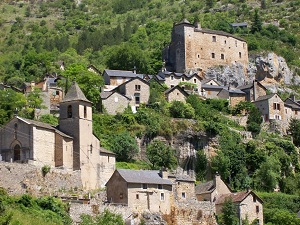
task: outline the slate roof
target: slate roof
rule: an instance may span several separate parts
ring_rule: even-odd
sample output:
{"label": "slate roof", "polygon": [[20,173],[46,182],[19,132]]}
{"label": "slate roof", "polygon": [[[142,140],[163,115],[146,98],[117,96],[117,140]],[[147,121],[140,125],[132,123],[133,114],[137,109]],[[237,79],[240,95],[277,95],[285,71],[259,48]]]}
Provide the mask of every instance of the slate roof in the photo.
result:
{"label": "slate roof", "polygon": [[201,83],[202,85],[206,84],[211,81],[213,80],[215,82],[219,85],[220,85],[218,81],[214,78],[209,78],[211,79],[204,79]]}
{"label": "slate roof", "polygon": [[258,97],[256,101],[255,102],[266,100],[270,99],[271,98],[277,94],[275,93],[271,94]]}
{"label": "slate roof", "polygon": [[83,101],[92,103],[85,97],[85,96],[82,91],[79,87],[77,83],[75,82],[74,82],[65,96],[65,97],[62,101],[62,102],[77,101]]}
{"label": "slate roof", "polygon": [[116,154],[102,147],[100,147],[100,153],[103,153],[115,155]]}
{"label": "slate roof", "polygon": [[229,93],[240,94],[241,94],[245,95],[246,93],[240,90],[236,89],[231,89],[230,88]]}
{"label": "slate roof", "polygon": [[211,85],[204,84],[200,86],[202,87],[200,88],[205,89],[216,89],[220,90],[224,89],[228,89],[228,87],[227,86],[223,86]]}
{"label": "slate roof", "polygon": [[[207,29],[201,28],[195,28],[195,32],[200,32],[205,33],[214,34],[230,37],[232,37],[238,40],[240,40],[246,42],[245,40],[239,37],[237,37],[229,33],[228,33],[221,31]],[[177,25],[185,24],[185,25],[194,27],[196,27],[187,20],[185,19],[180,22],[176,24],[175,23],[175,27]]]}
{"label": "slate roof", "polygon": [[294,101],[290,98],[289,98],[284,101],[284,105],[292,108],[293,109],[300,110],[300,104],[299,103]]}
{"label": "slate roof", "polygon": [[237,89],[243,90],[253,88],[253,83],[251,83],[249,84],[237,87]]}
{"label": "slate roof", "polygon": [[243,22],[239,23],[231,23],[229,24],[233,27],[247,27],[248,23],[247,25],[247,22]]}
{"label": "slate roof", "polygon": [[16,118],[28,124],[34,125],[34,126],[43,128],[55,131],[57,133],[62,136],[73,139],[74,138],[60,131],[54,127],[49,124],[38,121],[28,119],[17,116],[16,117]]}
{"label": "slate roof", "polygon": [[117,171],[123,178],[126,182],[130,183],[134,183],[157,184],[161,184],[172,185],[173,183],[169,180],[161,178],[158,170],[134,170],[118,169]]}
{"label": "slate roof", "polygon": [[132,71],[116,70],[104,70],[104,74],[105,72],[108,76],[113,77],[124,77],[133,78],[138,76],[140,74],[137,74]]}
{"label": "slate roof", "polygon": [[[168,75],[172,75],[177,77],[181,77],[183,76],[189,78],[196,76],[200,77],[199,76],[197,73],[190,74],[180,73],[172,72],[165,70],[166,71],[161,71],[156,75],[158,76],[162,77],[160,78],[164,80],[167,74]],[[201,77],[200,78],[201,80]]]}
{"label": "slate roof", "polygon": [[215,189],[213,180],[211,180],[211,181],[203,183],[198,184],[195,188],[195,192],[196,194],[209,193],[213,191]]}
{"label": "slate roof", "polygon": [[123,96],[128,99],[130,99],[130,98],[126,96],[121,94],[118,92],[117,92],[117,88],[116,88],[112,91],[105,91],[100,93],[100,95],[101,99],[105,99],[109,98],[112,94],[117,93],[118,93],[118,94]]}
{"label": "slate roof", "polygon": [[177,85],[173,87],[168,89],[163,93],[168,94],[170,93],[176,89],[178,89],[183,95],[188,96],[189,95],[183,88],[178,85]]}

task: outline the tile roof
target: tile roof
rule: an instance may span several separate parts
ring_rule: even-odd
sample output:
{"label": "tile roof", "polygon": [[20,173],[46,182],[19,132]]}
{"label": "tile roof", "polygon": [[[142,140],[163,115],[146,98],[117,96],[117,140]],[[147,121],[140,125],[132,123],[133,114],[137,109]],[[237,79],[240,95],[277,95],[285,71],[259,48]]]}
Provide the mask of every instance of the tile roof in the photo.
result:
{"label": "tile roof", "polygon": [[136,183],[157,184],[161,184],[172,185],[173,183],[169,180],[161,178],[158,170],[135,170],[117,169],[118,173],[123,177],[126,182],[131,183]]}
{"label": "tile roof", "polygon": [[57,133],[62,136],[69,138],[74,138],[60,131],[54,127],[49,124],[38,121],[28,119],[17,116],[16,118],[28,124],[34,125],[34,126],[43,128],[55,131]]}
{"label": "tile roof", "polygon": [[74,82],[67,93],[65,97],[62,101],[62,102],[77,101],[83,101],[92,103],[85,97],[85,96],[82,91],[79,87],[77,83],[75,82]]}
{"label": "tile roof", "polygon": [[224,194],[217,198],[215,205],[223,204],[226,200],[226,199],[231,198],[233,203],[239,203],[243,201],[249,194],[253,195],[261,202],[263,202],[261,198],[260,198],[252,191],[242,191],[244,192],[239,192],[227,194]]}
{"label": "tile roof", "polygon": [[196,194],[200,194],[204,193],[211,192],[215,189],[213,180],[211,180],[211,181],[203,183],[198,184],[195,188],[195,192]]}

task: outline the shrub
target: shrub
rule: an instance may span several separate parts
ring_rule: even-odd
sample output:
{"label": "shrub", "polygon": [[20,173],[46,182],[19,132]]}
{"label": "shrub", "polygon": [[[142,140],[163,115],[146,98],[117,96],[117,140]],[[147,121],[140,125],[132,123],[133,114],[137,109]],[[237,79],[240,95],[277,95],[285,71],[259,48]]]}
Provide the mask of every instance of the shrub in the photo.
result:
{"label": "shrub", "polygon": [[43,176],[47,176],[45,175],[50,172],[51,167],[47,165],[46,165],[42,167],[42,172]]}

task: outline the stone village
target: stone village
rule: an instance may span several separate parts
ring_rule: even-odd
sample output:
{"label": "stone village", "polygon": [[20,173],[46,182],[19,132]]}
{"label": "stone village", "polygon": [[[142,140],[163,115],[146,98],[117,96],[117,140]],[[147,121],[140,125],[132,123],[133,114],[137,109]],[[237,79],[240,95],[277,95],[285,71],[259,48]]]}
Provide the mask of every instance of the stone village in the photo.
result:
{"label": "stone village", "polygon": [[[115,154],[101,147],[101,142],[93,135],[92,122],[92,104],[85,96],[77,84],[74,82],[65,96],[62,89],[57,86],[55,77],[47,77],[42,82],[27,84],[23,92],[29,92],[35,88],[42,89],[44,103],[48,109],[43,109],[38,113],[56,113],[59,109],[59,125],[55,127],[44,123],[16,116],[0,129],[0,159],[8,163],[21,163],[34,165],[40,167],[46,165],[68,171],[80,171],[80,178],[83,190],[91,190],[106,187],[106,198],[109,203],[124,205],[128,207],[134,212],[140,213],[144,211],[148,211],[172,216],[176,210],[186,209],[185,213],[189,213],[189,222],[177,215],[177,224],[205,224],[200,222],[221,212],[222,206],[227,198],[231,198],[237,207],[237,213],[241,221],[247,218],[251,222],[255,220],[259,224],[263,224],[263,202],[252,190],[234,193],[223,181],[217,173],[213,180],[195,185],[195,179],[184,172],[136,170],[115,169]],[[105,84],[101,94],[102,104],[108,114],[117,114],[129,106],[135,113],[141,104],[147,104],[150,93],[149,81],[153,80],[169,88],[165,92],[165,96],[168,102],[176,100],[185,102],[186,97],[192,93],[204,99],[215,98],[228,100],[230,106],[234,106],[241,101],[251,101],[258,107],[265,122],[275,121],[286,127],[291,118],[300,118],[300,102],[292,96],[284,101],[276,93],[268,94],[265,86],[259,81],[255,79],[248,83],[241,82],[232,84],[215,78],[205,78],[205,72],[209,67],[217,65],[235,65],[240,68],[241,77],[247,76],[248,53],[246,41],[225,32],[204,29],[198,24],[194,25],[185,20],[173,26],[171,43],[163,51],[164,66],[157,75],[139,74],[135,71],[105,70],[101,74],[94,65],[87,66],[89,70],[103,76]],[[11,88],[3,84],[0,84],[0,89]],[[186,203],[193,205],[195,210],[189,209]],[[192,83],[192,89],[187,86]]]}

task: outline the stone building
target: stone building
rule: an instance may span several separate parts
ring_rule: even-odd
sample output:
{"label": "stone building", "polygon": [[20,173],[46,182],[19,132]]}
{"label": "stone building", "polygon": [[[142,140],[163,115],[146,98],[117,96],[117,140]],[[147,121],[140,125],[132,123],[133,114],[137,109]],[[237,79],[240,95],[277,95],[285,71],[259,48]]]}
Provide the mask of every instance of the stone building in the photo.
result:
{"label": "stone building", "polygon": [[172,189],[173,184],[170,180],[162,178],[162,174],[158,171],[152,170],[133,170],[117,169],[109,180],[106,185],[107,195],[107,200],[112,203],[116,204],[125,205],[129,207],[136,212],[142,212],[148,210],[152,212],[159,212],[165,214],[169,214],[171,205]]}
{"label": "stone building", "polygon": [[237,89],[238,89],[246,93],[246,101],[248,101],[252,102],[257,100],[257,98],[261,97],[266,95],[267,90],[259,81],[255,80],[252,83],[245,85],[237,87]]}
{"label": "stone building", "polygon": [[[164,70],[165,71],[160,71],[156,77],[163,79],[166,86],[170,88],[177,86],[177,85],[184,86],[186,91],[194,92],[199,94],[201,89],[201,82],[202,78],[196,73],[191,74],[179,73],[171,72]],[[187,87],[189,86],[189,83],[191,87]]]}
{"label": "stone building", "polygon": [[219,99],[227,99],[230,107],[235,107],[239,102],[247,100],[246,99],[246,93],[238,89],[223,89],[223,90],[219,92],[217,96],[218,96]]}
{"label": "stone building", "polygon": [[239,63],[243,66],[245,75],[247,73],[248,61],[248,50],[246,41],[229,33],[201,28],[199,23],[194,25],[185,19],[181,22],[177,24],[174,24],[171,37],[171,42],[163,51],[163,58],[166,63],[166,69],[169,71],[173,71],[183,73],[206,71],[207,68],[219,65],[230,65],[233,63]]}
{"label": "stone building", "polygon": [[188,96],[189,95],[184,89],[177,85],[178,86],[173,87],[169,89],[164,92],[166,97],[166,100],[169,102],[176,101],[174,100],[179,101],[180,101],[185,103]]}
{"label": "stone building", "polygon": [[242,192],[238,192],[234,193],[223,181],[218,174],[214,177],[214,180],[205,183],[201,183],[197,185],[195,189],[196,197],[198,201],[208,201],[215,204],[215,214],[221,214],[223,205],[227,199],[231,199],[236,207],[237,211],[237,215],[239,219],[239,224],[242,224],[242,220],[248,219],[249,223],[255,222],[256,220],[257,224],[263,225],[263,202],[254,192],[250,191]]}
{"label": "stone building", "polygon": [[82,183],[84,189],[95,189],[103,187],[112,174],[115,168],[115,155],[111,152],[100,147],[100,141],[93,135],[92,126],[92,103],[88,101],[76,83],[74,83],[63,100],[60,104],[60,115],[59,126],[56,128],[47,124],[18,117],[14,118],[0,129],[0,153],[4,161],[13,162],[22,162],[34,164],[42,166],[47,165],[55,167],[61,167],[74,170],[80,170]]}
{"label": "stone building", "polygon": [[300,119],[300,105],[295,98],[295,96],[290,96],[292,97],[288,98],[284,101],[285,115],[286,122],[289,122],[292,118],[296,119]]}
{"label": "stone building", "polygon": [[269,122],[269,120],[283,120],[285,119],[284,104],[284,103],[279,96],[275,93],[273,94],[265,95],[257,98],[255,102],[254,100],[254,103],[259,110],[263,118],[264,122]]}
{"label": "stone building", "polygon": [[121,113],[129,106],[130,98],[119,93],[115,90],[107,92],[101,92],[100,96],[102,101],[102,107],[103,107],[102,111],[109,113],[107,114],[116,115],[117,113]]}
{"label": "stone building", "polygon": [[242,224],[242,221],[247,219],[250,223],[254,223],[259,225],[263,225],[263,203],[262,199],[257,196],[253,191],[247,191],[243,192],[240,192],[222,195],[216,201],[216,214],[218,214],[222,212],[222,207],[226,200],[230,200],[233,202],[237,209],[237,215],[239,219],[239,224]]}
{"label": "stone building", "polygon": [[27,96],[31,91],[35,90],[33,89],[38,89],[42,92],[40,92],[40,96],[43,101],[42,105],[46,108],[37,109],[35,113],[37,118],[38,116],[45,114],[58,114],[59,110],[59,104],[62,100],[64,96],[64,93],[61,87],[58,87],[57,82],[57,80],[61,78],[58,78],[56,75],[52,76],[53,75],[45,77],[42,81],[37,82],[25,83],[25,87],[24,91]]}

